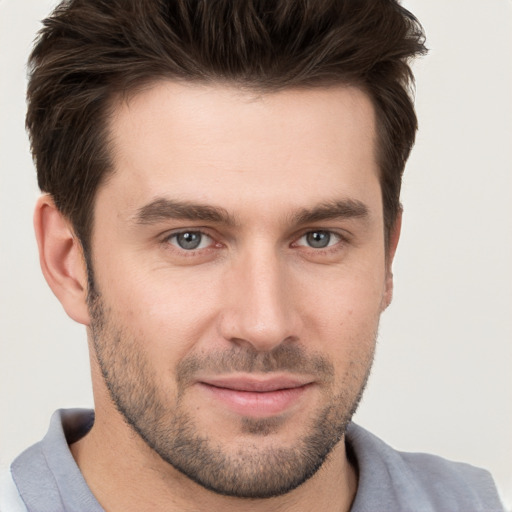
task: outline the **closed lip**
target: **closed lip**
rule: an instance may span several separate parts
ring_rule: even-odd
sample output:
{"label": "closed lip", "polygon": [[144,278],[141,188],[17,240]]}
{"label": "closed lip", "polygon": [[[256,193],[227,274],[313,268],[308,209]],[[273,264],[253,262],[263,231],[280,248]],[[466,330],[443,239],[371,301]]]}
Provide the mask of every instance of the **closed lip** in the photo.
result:
{"label": "closed lip", "polygon": [[298,377],[286,375],[274,376],[265,376],[230,375],[199,379],[201,384],[234,391],[246,392],[267,393],[281,390],[299,388],[307,385],[313,382],[312,378],[302,377]]}

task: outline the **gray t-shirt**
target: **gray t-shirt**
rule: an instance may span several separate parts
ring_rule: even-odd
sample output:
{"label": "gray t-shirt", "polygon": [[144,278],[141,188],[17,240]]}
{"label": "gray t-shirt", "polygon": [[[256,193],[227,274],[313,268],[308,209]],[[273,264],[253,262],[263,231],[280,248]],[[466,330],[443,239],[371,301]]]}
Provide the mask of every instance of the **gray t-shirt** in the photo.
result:
{"label": "gray t-shirt", "polygon": [[[466,464],[451,462],[436,456],[398,452],[364,429],[352,423],[347,430],[346,441],[348,451],[357,465],[359,473],[358,490],[350,512],[504,512],[489,472]],[[11,465],[11,474],[18,494],[17,503],[24,502],[24,507],[11,509],[33,512],[104,512],[88,487],[67,445],[83,437],[90,429],[94,421],[94,411],[80,409],[58,410],[52,417],[49,430],[43,440],[23,452]]]}

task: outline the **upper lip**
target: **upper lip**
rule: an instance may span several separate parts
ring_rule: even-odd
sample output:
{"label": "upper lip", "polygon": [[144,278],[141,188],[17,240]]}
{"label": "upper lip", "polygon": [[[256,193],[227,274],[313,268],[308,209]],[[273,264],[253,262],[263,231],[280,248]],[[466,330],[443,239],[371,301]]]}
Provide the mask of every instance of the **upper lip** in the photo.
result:
{"label": "upper lip", "polygon": [[270,392],[279,390],[297,388],[309,384],[313,381],[306,377],[284,376],[251,376],[230,375],[201,379],[200,382],[207,385],[228,389],[235,391],[260,392]]}

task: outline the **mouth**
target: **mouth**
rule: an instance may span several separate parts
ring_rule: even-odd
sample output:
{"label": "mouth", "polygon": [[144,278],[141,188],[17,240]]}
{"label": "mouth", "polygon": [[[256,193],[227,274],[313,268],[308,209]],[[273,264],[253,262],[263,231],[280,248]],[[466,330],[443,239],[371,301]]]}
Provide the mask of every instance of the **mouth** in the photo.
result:
{"label": "mouth", "polygon": [[290,410],[297,406],[303,399],[313,385],[313,381],[303,378],[298,378],[287,376],[261,377],[250,376],[238,376],[234,375],[201,380],[198,384],[200,388],[208,397],[224,407],[239,415],[261,418],[274,416]]}

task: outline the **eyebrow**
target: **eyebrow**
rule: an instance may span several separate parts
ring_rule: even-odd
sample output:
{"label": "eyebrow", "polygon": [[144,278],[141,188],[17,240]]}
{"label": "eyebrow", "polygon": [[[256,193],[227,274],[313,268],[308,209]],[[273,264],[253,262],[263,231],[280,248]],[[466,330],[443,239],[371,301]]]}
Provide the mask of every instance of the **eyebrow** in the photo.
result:
{"label": "eyebrow", "polygon": [[[163,198],[158,198],[139,209],[135,216],[135,223],[144,225],[152,224],[171,219],[176,220],[203,221],[235,226],[237,224],[233,216],[225,208]],[[292,224],[301,225],[328,220],[351,218],[367,218],[369,214],[367,206],[360,200],[344,199],[322,203],[312,208],[303,208],[293,213],[289,218]]]}
{"label": "eyebrow", "polygon": [[179,220],[202,221],[234,225],[236,220],[223,208],[206,205],[197,204],[186,201],[180,201],[163,198],[158,198],[139,209],[134,217],[137,224],[151,224],[170,219]]}
{"label": "eyebrow", "polygon": [[362,202],[358,200],[348,199],[343,199],[322,203],[310,209],[302,209],[292,215],[292,222],[298,225],[302,225],[310,223],[314,223],[327,220],[356,218],[359,219],[366,219],[369,215],[369,211],[366,205]]}

